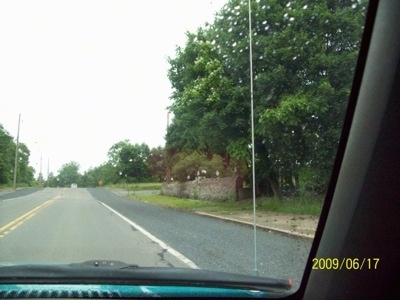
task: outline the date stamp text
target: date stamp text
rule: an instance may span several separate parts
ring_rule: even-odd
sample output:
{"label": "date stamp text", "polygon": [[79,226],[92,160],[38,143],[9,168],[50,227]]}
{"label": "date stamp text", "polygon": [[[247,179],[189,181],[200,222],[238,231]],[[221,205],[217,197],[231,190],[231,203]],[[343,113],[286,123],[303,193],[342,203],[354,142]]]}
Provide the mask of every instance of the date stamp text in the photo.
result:
{"label": "date stamp text", "polygon": [[312,269],[315,270],[374,270],[378,269],[380,258],[312,258]]}

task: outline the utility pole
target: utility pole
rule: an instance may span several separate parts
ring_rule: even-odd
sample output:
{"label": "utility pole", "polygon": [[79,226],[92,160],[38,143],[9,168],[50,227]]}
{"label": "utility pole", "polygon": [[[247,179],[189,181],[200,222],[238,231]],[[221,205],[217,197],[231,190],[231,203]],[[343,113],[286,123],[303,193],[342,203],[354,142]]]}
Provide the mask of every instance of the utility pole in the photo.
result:
{"label": "utility pole", "polygon": [[40,163],[40,171],[39,176],[40,184],[41,188],[43,185],[43,181],[42,166],[42,154],[41,152]]}
{"label": "utility pole", "polygon": [[47,176],[46,180],[47,184],[46,184],[48,187],[49,173],[49,158],[48,156],[47,170]]}
{"label": "utility pole", "polygon": [[[169,184],[171,180],[170,181],[171,177],[171,173],[169,163],[168,164],[166,172],[166,183]],[[169,122],[169,117],[170,113],[168,111],[167,116],[167,132],[168,134]]]}
{"label": "utility pole", "polygon": [[22,114],[19,114],[18,127],[17,137],[16,142],[15,161],[14,167],[14,171],[13,186],[14,190],[16,190],[16,181],[17,175],[18,159],[19,141],[20,122],[21,115]]}

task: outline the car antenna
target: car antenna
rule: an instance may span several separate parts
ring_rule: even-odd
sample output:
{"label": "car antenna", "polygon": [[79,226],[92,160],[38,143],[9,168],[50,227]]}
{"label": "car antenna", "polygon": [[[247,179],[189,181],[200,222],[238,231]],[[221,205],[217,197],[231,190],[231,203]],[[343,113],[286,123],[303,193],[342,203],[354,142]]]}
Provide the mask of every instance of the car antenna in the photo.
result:
{"label": "car antenna", "polygon": [[252,28],[251,21],[252,23],[251,12],[251,0],[248,0],[249,18],[249,47],[250,79],[250,88],[251,110],[251,121],[252,151],[252,185],[253,207],[253,221],[254,243],[254,275],[258,277],[257,258],[257,238],[256,217],[256,206],[255,183],[255,149],[254,144],[255,146],[254,137],[254,111],[253,88],[253,75],[252,52]]}

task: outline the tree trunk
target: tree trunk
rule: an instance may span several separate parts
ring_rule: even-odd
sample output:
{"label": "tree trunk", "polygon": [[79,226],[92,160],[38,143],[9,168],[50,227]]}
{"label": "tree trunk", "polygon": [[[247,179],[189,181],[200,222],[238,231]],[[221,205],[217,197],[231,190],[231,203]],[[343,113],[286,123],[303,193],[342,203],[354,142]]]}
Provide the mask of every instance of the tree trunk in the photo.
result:
{"label": "tree trunk", "polygon": [[280,199],[281,199],[281,193],[278,181],[273,179],[270,177],[267,179],[271,187],[273,194],[274,197]]}

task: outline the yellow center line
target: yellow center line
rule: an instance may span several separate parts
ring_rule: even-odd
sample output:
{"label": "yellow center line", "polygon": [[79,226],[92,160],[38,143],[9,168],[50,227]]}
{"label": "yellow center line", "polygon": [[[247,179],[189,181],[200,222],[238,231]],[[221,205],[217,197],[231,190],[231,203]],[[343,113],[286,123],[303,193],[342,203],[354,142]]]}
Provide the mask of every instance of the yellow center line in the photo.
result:
{"label": "yellow center line", "polygon": [[45,207],[51,204],[56,200],[62,196],[58,195],[36,207],[24,214],[17,218],[0,228],[0,238],[4,237],[4,236],[21,225],[27,220],[33,216],[39,211]]}

